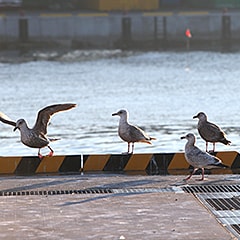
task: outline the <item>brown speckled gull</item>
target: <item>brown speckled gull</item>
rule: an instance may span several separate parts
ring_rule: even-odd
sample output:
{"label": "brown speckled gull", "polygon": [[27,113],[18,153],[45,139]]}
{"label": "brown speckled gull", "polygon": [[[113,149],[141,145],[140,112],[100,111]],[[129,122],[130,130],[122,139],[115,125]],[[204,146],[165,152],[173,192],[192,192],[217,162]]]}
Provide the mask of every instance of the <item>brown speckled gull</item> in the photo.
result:
{"label": "brown speckled gull", "polygon": [[207,121],[207,117],[205,113],[201,112],[200,112],[195,116],[192,118],[197,118],[199,119],[197,128],[200,135],[206,142],[206,151],[208,151],[208,142],[214,143],[213,144],[213,153],[215,150],[215,143],[219,142],[224,144],[227,145],[228,145],[232,142],[228,140],[227,141],[226,136],[222,129],[213,123]]}
{"label": "brown speckled gull", "polygon": [[186,160],[190,165],[194,167],[194,168],[193,172],[184,180],[189,180],[196,171],[200,168],[201,168],[202,172],[202,178],[199,180],[204,180],[204,168],[210,169],[213,168],[228,168],[228,166],[224,165],[220,159],[208,153],[201,150],[196,146],[195,145],[195,138],[194,134],[190,133],[189,133],[185,136],[181,137],[181,139],[187,139],[187,142],[185,146],[185,156]]}
{"label": "brown speckled gull", "polygon": [[[143,130],[138,127],[133,125],[128,122],[128,111],[124,109],[122,109],[117,112],[112,114],[112,116],[116,116],[116,115],[120,116],[118,131],[120,138],[128,143],[128,153],[132,154],[134,149],[134,143],[137,142],[144,142],[150,144],[151,144],[151,140],[155,140],[157,139],[148,136]],[[130,153],[130,143],[132,143],[132,150]]]}
{"label": "brown speckled gull", "polygon": [[50,141],[58,140],[56,139],[51,139],[47,137],[47,127],[50,119],[52,115],[58,112],[68,110],[74,107],[76,107],[76,104],[68,103],[64,104],[59,104],[48,106],[39,111],[35,125],[32,129],[28,127],[27,123],[24,119],[20,119],[15,122],[13,121],[3,113],[0,113],[0,121],[7,124],[14,126],[14,132],[17,128],[18,129],[20,130],[21,138],[22,143],[29,147],[34,148],[39,148],[38,153],[39,158],[43,157],[40,152],[40,149],[44,147],[48,147],[50,150],[49,156],[52,156],[54,151],[52,149],[49,145]]}

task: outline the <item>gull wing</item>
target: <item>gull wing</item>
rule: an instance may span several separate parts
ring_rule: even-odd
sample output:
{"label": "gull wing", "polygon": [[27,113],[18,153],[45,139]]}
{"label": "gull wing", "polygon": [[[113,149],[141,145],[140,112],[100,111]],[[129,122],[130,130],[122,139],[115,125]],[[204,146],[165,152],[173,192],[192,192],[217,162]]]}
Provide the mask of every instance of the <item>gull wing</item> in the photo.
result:
{"label": "gull wing", "polygon": [[47,127],[50,119],[52,115],[56,113],[61,111],[65,111],[70,109],[77,106],[75,105],[77,104],[67,103],[65,104],[57,104],[48,106],[40,110],[38,113],[37,119],[34,128],[33,126],[33,130],[40,133],[45,135],[47,132]]}
{"label": "gull wing", "polygon": [[208,141],[215,141],[221,139],[225,137],[225,135],[221,128],[216,125],[215,124],[210,122],[206,122],[204,125],[203,124],[199,130],[199,132],[202,137],[203,138]]}
{"label": "gull wing", "polygon": [[196,166],[200,167],[204,167],[208,168],[212,166],[217,166],[220,162],[221,164],[221,160],[214,156],[208,153],[203,151],[197,147],[195,146],[194,146],[189,154],[191,158],[191,161],[196,164]]}
{"label": "gull wing", "polygon": [[15,127],[16,126],[16,122],[12,121],[8,116],[1,112],[0,113],[0,121],[2,121],[4,123],[11,125]]}
{"label": "gull wing", "polygon": [[142,141],[150,143],[149,140],[151,140],[149,136],[140,128],[138,126],[130,125],[130,135],[132,139],[131,143],[132,142],[135,142]]}

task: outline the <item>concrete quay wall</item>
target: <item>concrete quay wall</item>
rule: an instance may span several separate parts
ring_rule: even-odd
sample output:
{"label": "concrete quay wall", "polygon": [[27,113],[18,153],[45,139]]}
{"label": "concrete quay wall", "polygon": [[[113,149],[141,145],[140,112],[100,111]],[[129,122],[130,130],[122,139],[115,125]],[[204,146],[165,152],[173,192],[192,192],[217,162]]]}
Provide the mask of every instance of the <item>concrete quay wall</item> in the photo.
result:
{"label": "concrete quay wall", "polygon": [[89,47],[98,48],[133,47],[139,46],[144,47],[153,46],[157,47],[180,46],[185,46],[187,37],[184,35],[187,28],[191,29],[192,37],[190,41],[193,45],[197,43],[212,44],[220,44],[231,45],[240,41],[240,13],[236,12],[230,12],[224,15],[220,12],[210,12],[206,11],[196,12],[191,12],[132,12],[122,13],[118,12],[114,13],[48,13],[42,14],[38,13],[12,14],[0,14],[0,43],[8,43],[61,42],[67,43],[70,47],[74,45],[81,48]]}

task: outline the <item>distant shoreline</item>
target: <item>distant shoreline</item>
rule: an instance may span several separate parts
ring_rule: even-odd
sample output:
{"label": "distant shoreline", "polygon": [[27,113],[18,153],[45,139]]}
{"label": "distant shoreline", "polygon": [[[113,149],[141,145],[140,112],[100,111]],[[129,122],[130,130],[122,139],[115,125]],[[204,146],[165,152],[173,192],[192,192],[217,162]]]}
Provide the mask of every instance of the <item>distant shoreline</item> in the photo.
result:
{"label": "distant shoreline", "polygon": [[[37,12],[23,12],[21,15],[19,12],[5,13],[0,14],[0,50],[18,50],[22,52],[34,50],[59,49],[67,50],[84,49],[108,49],[139,50],[143,51],[148,50],[171,51],[201,50],[220,51],[238,51],[240,47],[240,12],[232,10],[225,13],[221,11],[181,11],[176,12],[172,11],[168,12],[161,11],[131,12],[83,13],[70,12],[58,14]],[[186,29],[190,29],[192,37],[188,38],[186,35]]]}

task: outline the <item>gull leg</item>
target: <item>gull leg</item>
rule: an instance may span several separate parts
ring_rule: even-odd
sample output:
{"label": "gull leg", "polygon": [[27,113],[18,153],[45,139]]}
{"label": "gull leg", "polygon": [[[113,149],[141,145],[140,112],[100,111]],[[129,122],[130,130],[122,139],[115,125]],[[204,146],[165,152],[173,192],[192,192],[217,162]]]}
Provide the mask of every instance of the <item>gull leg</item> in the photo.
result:
{"label": "gull leg", "polygon": [[201,168],[202,172],[202,178],[200,179],[197,180],[199,181],[203,181],[204,179],[204,168]]}
{"label": "gull leg", "polygon": [[208,142],[206,140],[206,153],[208,150]]}
{"label": "gull leg", "polygon": [[198,168],[194,168],[194,169],[190,175],[185,179],[186,181],[190,179],[195,172],[196,172]]}
{"label": "gull leg", "polygon": [[130,143],[128,141],[128,149],[127,153],[130,153]]}
{"label": "gull leg", "polygon": [[210,152],[208,153],[214,153],[215,151],[215,143],[213,141],[212,146],[213,144],[213,149],[208,151]]}
{"label": "gull leg", "polygon": [[128,148],[127,152],[123,152],[121,153],[125,155],[130,154],[130,143],[128,143]]}
{"label": "gull leg", "polygon": [[199,180],[202,181],[204,180],[204,168],[201,168],[202,172],[202,178]]}
{"label": "gull leg", "polygon": [[133,154],[134,146],[134,141],[132,144],[132,149],[131,154]]}
{"label": "gull leg", "polygon": [[50,146],[46,146],[50,149],[50,151],[48,155],[49,156],[53,156],[54,151],[53,150]]}
{"label": "gull leg", "polygon": [[38,156],[41,160],[43,158],[43,154],[42,156],[40,152],[40,147],[38,151]]}

